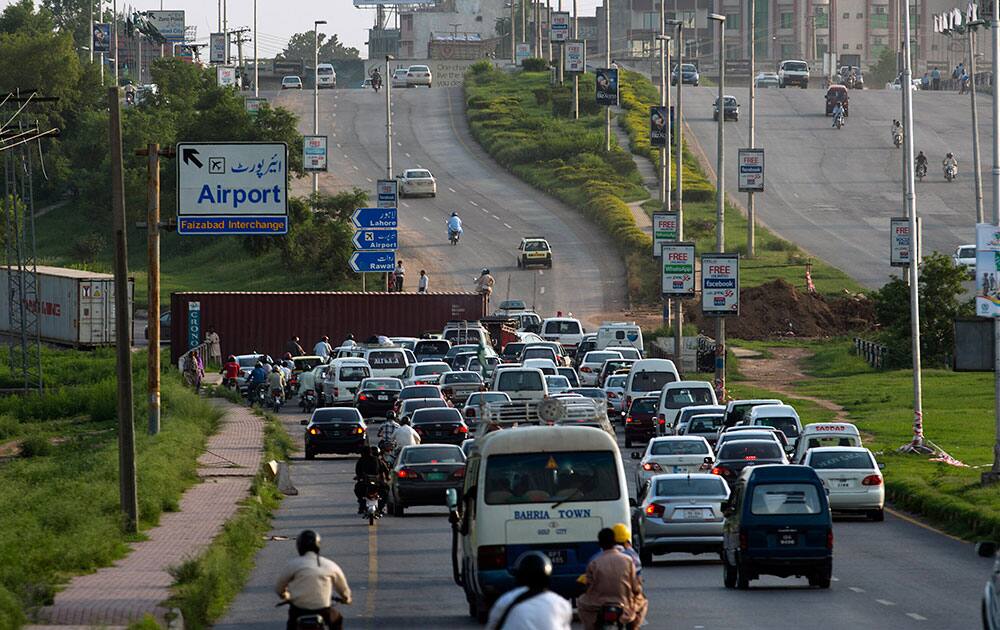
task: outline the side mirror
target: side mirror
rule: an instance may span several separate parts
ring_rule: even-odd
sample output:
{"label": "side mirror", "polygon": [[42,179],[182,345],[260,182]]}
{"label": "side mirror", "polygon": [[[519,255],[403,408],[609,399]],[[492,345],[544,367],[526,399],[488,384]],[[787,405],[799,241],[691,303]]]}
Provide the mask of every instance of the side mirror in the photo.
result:
{"label": "side mirror", "polygon": [[979,557],[992,557],[997,553],[998,547],[997,542],[988,541],[981,541],[976,543],[976,552]]}
{"label": "side mirror", "polygon": [[300,425],[306,426],[307,424],[308,426],[309,421],[308,419],[304,419],[300,421]]}
{"label": "side mirror", "polygon": [[878,465],[879,470],[884,470],[885,468],[885,464],[880,462]]}
{"label": "side mirror", "polygon": [[457,494],[457,490],[453,488],[448,488],[446,491],[446,503],[447,507],[451,510],[456,510],[458,503]]}
{"label": "side mirror", "polygon": [[634,508],[638,507],[638,504],[635,498],[629,497],[628,501],[629,503],[630,508]]}

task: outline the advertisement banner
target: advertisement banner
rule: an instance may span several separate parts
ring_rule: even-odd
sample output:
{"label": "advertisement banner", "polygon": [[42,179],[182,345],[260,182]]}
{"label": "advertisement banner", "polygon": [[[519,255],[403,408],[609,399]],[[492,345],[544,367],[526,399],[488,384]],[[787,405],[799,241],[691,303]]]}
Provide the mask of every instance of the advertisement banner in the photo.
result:
{"label": "advertisement banner", "polygon": [[201,333],[201,315],[200,302],[196,301],[188,302],[188,323],[187,327],[188,337],[188,351],[200,345],[202,336]]}
{"label": "advertisement banner", "polygon": [[905,267],[909,265],[911,258],[911,244],[909,220],[907,217],[895,217],[890,219],[890,265],[896,267]]}
{"label": "advertisement banner", "polygon": [[758,148],[740,148],[738,152],[739,177],[738,184],[740,192],[759,192],[764,190],[764,149]]}
{"label": "advertisement banner", "polygon": [[185,33],[186,29],[185,20],[185,12],[182,10],[151,10],[147,12],[150,24],[170,43],[183,43],[185,40]]}
{"label": "advertisement banner", "polygon": [[975,306],[977,315],[983,317],[1000,317],[1000,230],[994,224],[976,224],[976,289]]}
{"label": "advertisement banner", "polygon": [[705,316],[714,316],[739,315],[739,255],[735,254],[715,253],[717,254],[702,254],[701,259],[701,265],[702,311]]}
{"label": "advertisement banner", "polygon": [[222,87],[236,86],[236,68],[229,66],[217,66],[217,81],[219,86]]}
{"label": "advertisement banner", "polygon": [[111,37],[110,30],[111,25],[108,23],[98,23],[93,25],[93,51],[96,53],[105,53],[110,52]]}
{"label": "advertisement banner", "polygon": [[567,40],[570,32],[570,12],[559,12],[557,11],[552,13],[552,18],[550,30],[550,37],[552,42],[562,42]]}
{"label": "advertisement banner", "polygon": [[248,113],[254,116],[258,113],[262,105],[267,104],[267,99],[264,97],[249,97],[245,97],[245,108]]}
{"label": "advertisement banner", "polygon": [[517,65],[522,65],[524,60],[531,57],[531,45],[527,43],[517,43],[516,46],[516,50],[515,57]]}
{"label": "advertisement banner", "polygon": [[571,73],[581,73],[585,72],[586,66],[586,55],[585,40],[566,40],[565,46],[564,65],[564,72]]}
{"label": "advertisement banner", "polygon": [[687,297],[695,295],[695,244],[688,242],[681,243],[676,242],[663,245],[661,249],[662,293],[663,297]]}
{"label": "advertisement banner", "polygon": [[327,171],[327,136],[315,135],[307,135],[303,137],[303,169],[308,172],[323,172]]}
{"label": "advertisement banner", "polygon": [[209,46],[210,50],[209,63],[225,63],[226,43],[226,33],[211,33]]}
{"label": "advertisement banner", "polygon": [[666,107],[662,106],[650,106],[650,143],[652,147],[658,147],[662,148],[667,146],[670,121],[669,115]]}
{"label": "advertisement banner", "polygon": [[673,212],[654,212],[652,215],[654,257],[659,255],[661,246],[664,244],[674,242],[678,240],[679,232],[679,218],[677,213]]}
{"label": "advertisement banner", "polygon": [[398,181],[393,179],[379,179],[377,182],[377,208],[396,208],[398,199]]}
{"label": "advertisement banner", "polygon": [[618,68],[600,68],[595,71],[596,102],[598,105],[613,106],[618,106],[619,100],[618,77]]}

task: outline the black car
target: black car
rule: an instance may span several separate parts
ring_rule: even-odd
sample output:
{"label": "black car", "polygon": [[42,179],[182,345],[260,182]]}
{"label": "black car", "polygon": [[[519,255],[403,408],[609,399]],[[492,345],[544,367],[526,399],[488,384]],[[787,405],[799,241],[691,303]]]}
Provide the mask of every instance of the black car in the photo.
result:
{"label": "black car", "polygon": [[455,445],[430,444],[405,446],[401,451],[392,471],[388,501],[388,510],[393,516],[402,517],[407,506],[446,505],[446,491],[453,488],[459,492],[464,484],[466,458],[461,448]]}
{"label": "black car", "polygon": [[414,429],[421,437],[421,442],[425,444],[439,443],[460,445],[469,435],[469,430],[462,417],[461,413],[456,409],[450,408],[425,408],[414,411],[411,417],[411,422]]}
{"label": "black car", "polygon": [[385,417],[386,413],[394,408],[396,400],[402,389],[402,382],[396,378],[388,378],[370,377],[362,380],[355,396],[355,406],[365,419],[373,417]]}
{"label": "black car", "polygon": [[780,445],[775,440],[743,440],[724,444],[718,452],[711,472],[723,477],[731,488],[745,467],[768,464],[788,464],[787,459]]}
{"label": "black car", "polygon": [[434,408],[446,408],[450,407],[447,401],[442,398],[417,398],[404,401],[400,404],[398,412],[393,416],[401,419],[408,416],[412,417],[412,415],[417,409]]}
{"label": "black car", "polygon": [[301,421],[306,425],[304,436],[305,459],[313,459],[318,454],[345,454],[360,453],[367,443],[366,425],[359,411],[353,408],[339,407],[337,408],[321,408],[314,410],[310,419]]}
{"label": "black car", "polygon": [[439,398],[443,399],[443,395],[439,386],[435,385],[414,385],[403,387],[398,394],[394,409],[399,416],[402,403],[407,400],[416,399]]}
{"label": "black car", "polygon": [[500,356],[501,360],[505,363],[516,363],[520,355],[527,343],[525,342],[519,342],[511,341],[504,346]]}
{"label": "black car", "polygon": [[[728,120],[739,121],[739,104],[735,97],[730,95],[723,95],[723,120]],[[719,109],[718,98],[714,101],[713,120],[718,121]]]}
{"label": "black car", "polygon": [[[698,86],[700,82],[700,76],[697,67],[693,64],[685,63],[680,65],[680,71],[683,84],[688,84]],[[671,74],[671,85],[674,86],[677,84],[678,76],[678,66],[675,65]]]}

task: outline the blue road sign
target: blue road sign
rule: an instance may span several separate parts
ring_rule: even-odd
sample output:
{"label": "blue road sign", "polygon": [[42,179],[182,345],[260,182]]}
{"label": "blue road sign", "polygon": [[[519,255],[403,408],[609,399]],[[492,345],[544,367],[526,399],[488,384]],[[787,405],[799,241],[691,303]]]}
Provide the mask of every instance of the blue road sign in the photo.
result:
{"label": "blue road sign", "polygon": [[358,272],[392,272],[395,268],[396,264],[395,257],[395,251],[390,250],[388,251],[355,251],[351,257],[349,263],[353,271]]}
{"label": "blue road sign", "polygon": [[351,219],[354,227],[363,229],[380,228],[397,228],[397,208],[357,208],[352,215]]}
{"label": "blue road sign", "polygon": [[355,250],[394,250],[398,249],[398,231],[389,229],[391,230],[359,230],[354,233],[353,238],[353,242]]}

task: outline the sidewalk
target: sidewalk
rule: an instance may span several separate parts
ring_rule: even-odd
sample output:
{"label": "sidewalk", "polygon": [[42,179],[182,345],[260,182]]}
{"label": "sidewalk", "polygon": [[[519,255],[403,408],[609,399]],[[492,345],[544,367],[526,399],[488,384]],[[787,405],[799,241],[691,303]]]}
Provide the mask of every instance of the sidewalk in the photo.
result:
{"label": "sidewalk", "polygon": [[67,587],[57,594],[53,605],[43,608],[38,615],[43,626],[27,626],[35,630],[52,627],[59,629],[124,626],[148,613],[163,621],[169,611],[159,605],[170,596],[170,586],[174,581],[167,569],[200,554],[237,510],[239,502],[246,498],[262,460],[263,420],[246,408],[218,400],[212,402],[225,412],[219,432],[209,438],[206,451],[199,459],[198,473],[203,482],[188,489],[180,500],[179,511],[162,515],[158,526],[144,532],[147,540],[133,544],[131,553],[113,566],[101,569],[94,573],[73,578]]}
{"label": "sidewalk", "polygon": [[[659,178],[654,164],[647,157],[631,153],[629,146],[629,136],[616,122],[612,124],[612,129],[619,145],[630,154],[641,176],[643,184],[653,200],[659,197]],[[651,218],[642,207],[643,200],[627,204],[631,211],[636,223],[640,230],[649,235],[652,235],[652,222]]]}

